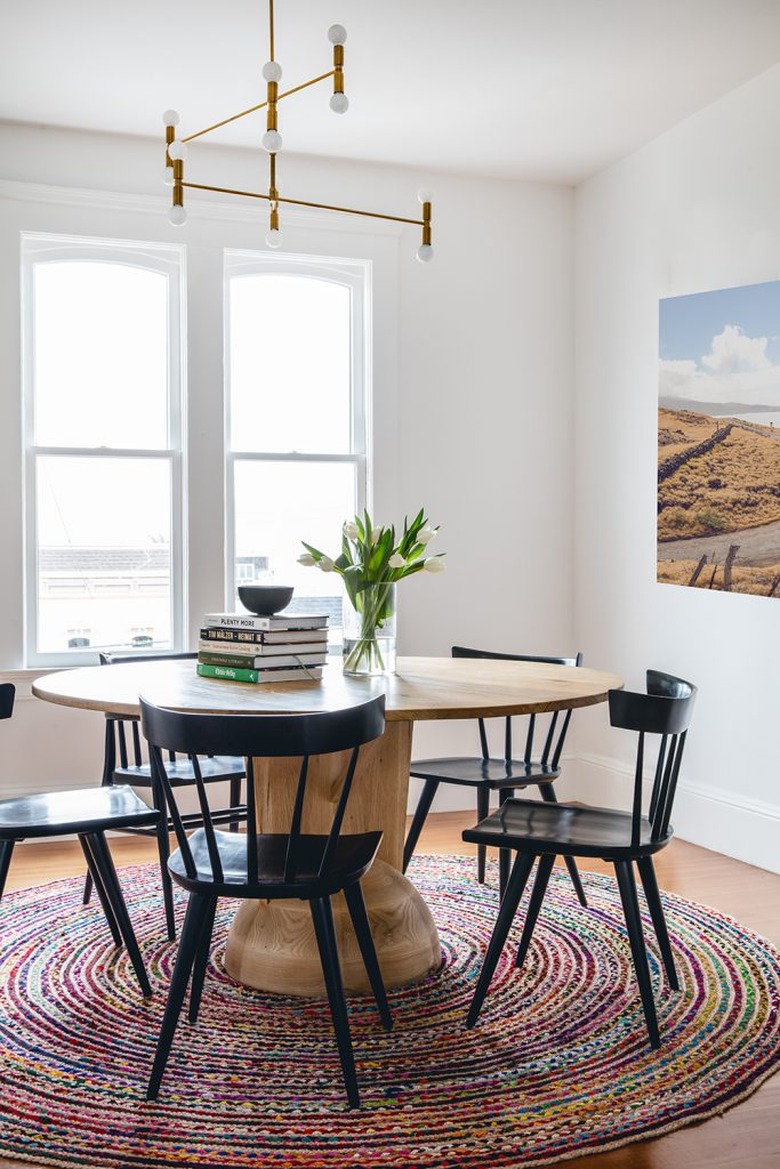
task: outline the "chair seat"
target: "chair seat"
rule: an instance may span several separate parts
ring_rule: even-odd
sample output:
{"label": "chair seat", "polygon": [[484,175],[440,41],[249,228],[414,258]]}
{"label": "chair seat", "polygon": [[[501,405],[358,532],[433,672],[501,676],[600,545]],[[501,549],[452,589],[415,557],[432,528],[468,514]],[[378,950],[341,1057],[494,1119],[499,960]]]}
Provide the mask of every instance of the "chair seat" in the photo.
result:
{"label": "chair seat", "polygon": [[[240,758],[225,756],[199,758],[202,777],[207,782],[212,782],[245,776],[245,762]],[[139,786],[151,786],[151,766],[147,763],[115,768],[113,772],[114,780],[118,779]],[[194,772],[191,762],[186,756],[172,761],[166,761],[166,771],[173,786],[191,785],[194,781]]]}
{"label": "chair seat", "polygon": [[30,837],[42,837],[67,834],[83,834],[121,828],[130,824],[134,827],[145,825],[153,826],[159,818],[159,812],[145,804],[127,784],[106,787],[70,790],[29,795],[0,802],[0,839],[21,840]]}
{"label": "chair seat", "polygon": [[285,883],[284,872],[289,837],[284,834],[261,834],[257,836],[258,881],[250,883],[247,876],[247,850],[245,833],[215,832],[215,838],[223,870],[223,880],[215,883],[208,851],[206,832],[201,827],[187,838],[198,873],[195,878],[188,877],[181,852],[177,850],[169,857],[168,868],[175,881],[191,892],[201,889],[220,895],[271,899],[289,897],[308,899],[324,896],[360,879],[369,868],[378,850],[382,835],[380,831],[341,836],[337,840],[325,874],[320,878],[318,872],[327,837],[323,835],[304,835],[298,838],[294,879]]}
{"label": "chair seat", "polygon": [[410,776],[426,780],[430,779],[468,786],[484,786],[494,790],[523,787],[528,785],[551,782],[561,774],[561,770],[537,761],[526,763],[522,760],[495,758],[484,759],[480,756],[468,757],[448,757],[411,761]]}
{"label": "chair seat", "polygon": [[662,839],[651,840],[652,827],[646,817],[641,820],[639,845],[631,845],[632,814],[612,809],[588,806],[577,803],[550,804],[539,801],[511,799],[473,828],[463,831],[463,839],[468,842],[531,852],[564,855],[599,857],[605,859],[622,859],[628,851],[636,856],[652,854],[666,845],[673,834],[671,828]]}

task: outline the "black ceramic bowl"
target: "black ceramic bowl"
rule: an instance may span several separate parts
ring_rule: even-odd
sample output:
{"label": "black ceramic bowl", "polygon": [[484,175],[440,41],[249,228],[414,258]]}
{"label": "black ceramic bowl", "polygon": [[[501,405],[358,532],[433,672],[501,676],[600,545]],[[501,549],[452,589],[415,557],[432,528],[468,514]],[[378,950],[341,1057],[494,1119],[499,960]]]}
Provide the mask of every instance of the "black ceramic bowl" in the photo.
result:
{"label": "black ceramic bowl", "polygon": [[238,593],[241,602],[247,610],[256,615],[269,615],[274,614],[285,608],[290,602],[294,591],[292,587],[268,585],[269,586],[259,585],[255,586],[239,586]]}

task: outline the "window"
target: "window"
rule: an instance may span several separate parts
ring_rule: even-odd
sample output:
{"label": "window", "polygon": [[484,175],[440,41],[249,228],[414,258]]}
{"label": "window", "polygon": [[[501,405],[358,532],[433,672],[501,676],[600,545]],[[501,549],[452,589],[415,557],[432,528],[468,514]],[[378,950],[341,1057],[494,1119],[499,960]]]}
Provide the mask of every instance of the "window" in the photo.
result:
{"label": "window", "polygon": [[303,540],[328,551],[337,551],[342,522],[367,505],[367,409],[366,405],[367,265],[231,252],[226,255],[226,304],[228,595],[237,601],[236,586],[251,579],[293,585],[295,592],[292,608],[329,611],[334,632],[341,626],[341,584],[339,576],[297,566]]}
{"label": "window", "polygon": [[67,659],[94,660],[95,649],[143,646],[164,649],[179,646],[183,640],[181,346],[180,314],[182,263],[180,248],[22,234],[26,556],[27,664],[46,665]]}

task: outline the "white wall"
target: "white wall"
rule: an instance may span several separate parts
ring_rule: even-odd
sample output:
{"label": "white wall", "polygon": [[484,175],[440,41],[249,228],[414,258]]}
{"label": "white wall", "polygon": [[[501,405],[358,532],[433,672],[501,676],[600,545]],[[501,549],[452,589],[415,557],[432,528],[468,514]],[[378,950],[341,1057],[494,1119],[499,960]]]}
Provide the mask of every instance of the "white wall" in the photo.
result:
{"label": "white wall", "polygon": [[[441,527],[440,548],[448,552],[449,571],[441,576],[416,575],[399,589],[399,649],[405,654],[446,654],[454,641],[519,651],[567,653],[573,651],[572,580],[572,191],[550,186],[474,180],[323,160],[289,158],[280,174],[284,194],[414,217],[420,214],[415,192],[422,185],[434,187],[434,263],[420,266],[414,259],[418,229],[388,230],[372,221],[307,215],[291,218],[287,245],[322,253],[370,256],[375,272],[375,510],[380,519],[395,519],[423,505]],[[0,125],[0,463],[4,503],[0,516],[0,674],[23,667],[22,644],[18,263],[20,229],[186,243],[191,280],[219,264],[223,247],[261,247],[265,230],[235,201],[190,203],[190,223],[182,230],[167,225],[159,143]],[[201,611],[222,605],[221,468],[199,460],[198,434],[221,423],[220,305],[190,323],[191,414],[192,518],[190,530],[191,626]],[[55,709],[25,695],[22,683],[18,716],[3,730],[5,751],[0,759],[0,789],[6,795],[34,784],[76,784],[99,774],[100,717]],[[188,163],[191,179],[257,190],[259,169],[254,154],[205,147],[195,169],[195,150]],[[462,740],[467,728],[443,724],[420,728],[417,745],[424,754]]]}
{"label": "white wall", "polygon": [[[646,666],[669,669],[699,684],[700,692],[675,819],[678,834],[700,844],[780,872],[780,800],[776,728],[780,650],[780,606],[773,600],[660,585],[655,580],[658,298],[775,279],[780,275],[780,67],[776,67],[582,186],[576,194],[576,321],[575,630],[589,663],[607,663],[633,687],[641,687]],[[577,741],[581,775],[597,789],[596,769],[603,764],[614,781],[622,778],[628,756],[598,709],[578,719]]]}

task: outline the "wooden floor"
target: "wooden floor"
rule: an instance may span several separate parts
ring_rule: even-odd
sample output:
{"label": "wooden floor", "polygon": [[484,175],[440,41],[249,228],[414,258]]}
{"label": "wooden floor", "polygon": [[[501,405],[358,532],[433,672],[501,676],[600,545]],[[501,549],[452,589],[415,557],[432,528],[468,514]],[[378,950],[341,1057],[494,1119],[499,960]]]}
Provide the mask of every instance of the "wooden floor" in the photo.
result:
{"label": "wooden floor", "polygon": [[[604,1154],[578,1158],[564,1164],[585,1169],[780,1169],[780,1074],[767,1081],[748,1100],[718,1117],[654,1140],[643,1142]],[[677,840],[657,858],[659,886],[724,911],[780,947],[780,877]],[[80,851],[75,841],[17,846],[7,884],[7,890],[35,885],[84,871]],[[440,813],[430,817],[419,846],[419,851],[469,854],[473,849],[460,840],[461,829],[474,822],[472,814]],[[154,856],[154,842],[126,836],[111,842],[117,865],[141,862]],[[0,1169],[30,1169],[30,1164],[0,1159]],[[597,862],[591,867],[603,870],[604,866]],[[91,1169],[102,1169],[97,1159]]]}

